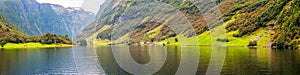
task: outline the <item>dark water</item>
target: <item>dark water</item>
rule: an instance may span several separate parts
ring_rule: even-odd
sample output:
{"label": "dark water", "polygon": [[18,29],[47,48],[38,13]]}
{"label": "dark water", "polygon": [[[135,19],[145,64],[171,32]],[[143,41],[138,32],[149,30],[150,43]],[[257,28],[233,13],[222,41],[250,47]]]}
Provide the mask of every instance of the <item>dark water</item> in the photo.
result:
{"label": "dark water", "polygon": [[[177,46],[159,47],[138,47],[140,46],[124,47],[120,46],[116,47],[104,46],[100,46],[102,47],[90,48],[83,47],[63,48],[35,49],[18,49],[0,50],[0,75],[17,75],[24,74],[22,75],[43,74],[92,74],[111,75],[120,74],[125,75],[132,74],[132,71],[135,71],[145,73],[151,70],[145,71],[148,68],[138,68],[132,66],[132,64],[126,65],[120,65],[114,56],[114,54],[118,56],[121,61],[126,61],[127,55],[125,54],[129,54],[136,63],[141,64],[154,64],[153,68],[160,68],[157,70],[153,70],[156,75],[176,74],[179,70],[182,64],[188,68],[183,68],[183,71],[194,72],[192,68],[196,67],[195,74],[205,74],[209,70],[208,68],[212,61],[212,57],[215,55],[223,55],[212,52],[213,47],[181,47]],[[300,75],[300,50],[273,50],[265,48],[252,49],[246,48],[231,48],[227,48],[224,50],[220,49],[215,51],[221,52],[224,51],[226,55],[225,56],[225,61],[216,63],[223,66],[220,73],[226,75],[231,74],[246,75],[269,74]],[[183,50],[187,51],[187,55],[183,55]],[[124,70],[124,67],[132,67],[132,68]],[[198,57],[196,57],[197,52],[200,52]],[[112,53],[117,50],[120,53]],[[125,49],[129,49],[129,51],[123,50]],[[158,64],[163,63],[162,66]],[[165,59],[162,57],[166,57]],[[213,70],[217,70],[216,68]]]}

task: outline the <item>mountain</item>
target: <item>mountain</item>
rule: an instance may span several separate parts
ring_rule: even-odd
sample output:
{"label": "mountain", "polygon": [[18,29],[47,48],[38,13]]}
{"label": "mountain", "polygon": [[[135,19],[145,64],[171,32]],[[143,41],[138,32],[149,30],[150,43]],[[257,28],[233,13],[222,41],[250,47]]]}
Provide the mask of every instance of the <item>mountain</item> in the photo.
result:
{"label": "mountain", "polygon": [[6,43],[27,43],[31,42],[35,43],[50,44],[71,44],[72,42],[69,38],[68,36],[64,36],[52,34],[48,33],[41,36],[31,36],[23,32],[18,28],[14,25],[9,22],[3,17],[2,13],[0,13],[0,44],[2,48]]}
{"label": "mountain", "polygon": [[239,38],[242,38],[246,36],[255,36],[254,38],[246,39],[246,41],[257,41],[257,44],[261,46],[273,46],[279,48],[285,48],[290,49],[297,48],[299,45],[299,30],[297,30],[299,27],[300,23],[299,18],[300,10],[299,6],[300,0],[259,0],[254,2],[252,1],[243,1],[227,0],[222,4],[230,3],[234,5],[236,5],[232,8],[228,8],[232,10],[227,10],[228,12],[223,16],[228,17],[233,19],[224,20],[227,21],[227,22],[231,20],[233,21],[227,25],[226,28],[228,31],[235,32],[232,36]]}
{"label": "mountain", "polygon": [[[121,37],[131,37],[130,42],[137,42],[153,40],[159,41],[160,40],[165,40],[176,36],[176,32],[173,31],[172,28],[168,27],[165,23],[171,23],[167,25],[175,25],[175,23],[180,24],[181,27],[187,29],[183,32],[187,32],[192,31],[186,26],[186,20],[179,19],[186,17],[191,22],[193,27],[194,26],[196,30],[195,32],[199,34],[203,32],[209,28],[202,22],[204,20],[198,12],[196,6],[192,5],[192,1],[181,2],[183,1],[171,1],[165,0],[159,1],[153,0],[155,1],[138,1],[134,0],[130,1],[111,0],[103,3],[108,5],[102,5],[100,11],[97,15],[99,17],[97,21],[93,23],[86,27],[83,33],[78,38],[78,40],[85,40],[90,42],[94,40],[105,41],[113,40],[126,41]],[[140,25],[133,29],[132,32],[130,30],[126,30],[126,28],[129,28],[138,23],[135,22],[140,22]],[[190,37],[194,34],[185,34],[185,35]],[[178,17],[175,13],[178,13],[181,12]],[[165,5],[161,5],[165,3],[169,3]],[[169,22],[162,22],[167,20]],[[115,28],[121,28],[119,29],[113,29]],[[165,7],[165,9],[160,9]],[[138,18],[139,20],[134,20]],[[175,14],[175,18],[173,18]],[[115,34],[114,36],[111,34]],[[113,39],[110,37],[114,37]]]}
{"label": "mountain", "polygon": [[55,12],[60,16],[64,18],[65,21],[64,22],[68,25],[66,26],[70,29],[68,30],[71,31],[72,37],[76,37],[77,35],[81,33],[85,26],[91,23],[95,20],[95,14],[91,12],[88,12],[82,9],[83,8],[75,7],[70,7],[66,8],[60,5],[50,4],[42,4],[45,5],[50,5]]}
{"label": "mountain", "polygon": [[0,34],[1,32],[0,36],[1,36],[0,40],[8,39],[8,38],[16,36],[17,37],[22,37],[20,36],[24,37],[27,37],[29,35],[25,35],[21,30],[17,29],[14,25],[10,24],[7,20],[5,20],[1,12],[0,14]]}
{"label": "mountain", "polygon": [[[114,0],[108,0],[106,5],[102,5],[100,11],[97,15],[98,19],[89,25],[84,29],[83,33],[79,35],[77,39],[80,41],[85,41],[94,43],[115,41],[113,42],[125,42],[128,40],[133,43],[144,41],[172,41],[168,39],[173,39],[179,36],[184,36],[188,38],[199,38],[199,45],[209,45],[213,43],[206,41],[213,38],[210,33],[223,27],[226,31],[225,38],[212,39],[213,41],[225,44],[229,46],[265,46],[281,48],[297,48],[300,44],[299,40],[300,38],[299,27],[300,23],[299,18],[300,10],[299,6],[300,0],[218,0],[214,2],[210,2],[188,1],[156,0],[145,1],[135,0],[128,1]],[[209,10],[213,10],[218,7],[221,13],[221,18],[224,22],[223,24],[219,22],[211,23],[207,26],[206,19],[201,15],[209,15],[205,18],[210,18],[217,14],[216,12],[212,12]],[[173,30],[167,25],[176,25],[184,29],[190,25],[194,28],[195,35],[188,33],[192,30],[187,29],[185,30]],[[217,7],[210,7],[214,4],[217,4]],[[130,37],[130,39],[122,39],[125,37]],[[185,17],[189,21],[183,21]],[[135,23],[137,26],[132,28]],[[200,5],[205,4],[207,5]]]}
{"label": "mountain", "polygon": [[[5,20],[1,12],[0,15],[0,34],[1,32],[0,37],[0,44],[2,48],[7,42],[18,42],[17,40],[21,39],[22,41],[24,38],[28,38],[29,36],[25,34],[14,26],[15,25],[10,24],[7,20]],[[16,39],[17,38],[19,39]]]}
{"label": "mountain", "polygon": [[[90,22],[94,20],[94,14],[92,14],[83,10],[74,10],[78,8],[63,8],[62,6],[49,4],[41,4],[34,0],[1,0],[0,3],[0,12],[2,12],[5,18],[6,19],[13,24],[24,31],[24,32],[30,34],[28,35],[38,36],[49,32],[49,33],[72,36],[72,34],[76,34],[81,31],[80,30],[78,31],[76,27],[82,27]],[[64,11],[59,11],[62,10]]]}

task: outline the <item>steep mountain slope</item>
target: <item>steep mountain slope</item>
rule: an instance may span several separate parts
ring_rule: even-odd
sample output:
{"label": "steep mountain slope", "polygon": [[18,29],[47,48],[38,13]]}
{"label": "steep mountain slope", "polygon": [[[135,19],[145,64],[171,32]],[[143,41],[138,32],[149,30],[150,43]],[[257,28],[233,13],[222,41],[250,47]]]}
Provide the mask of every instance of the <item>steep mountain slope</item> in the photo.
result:
{"label": "steep mountain slope", "polygon": [[[99,19],[91,24],[85,28],[84,32],[79,36],[79,40],[84,40],[92,42],[96,41],[107,42],[111,40],[115,41],[120,40],[126,41],[126,39],[121,39],[124,37],[131,37],[129,42],[154,41],[160,41],[167,40],[171,38],[179,35],[183,35],[187,37],[194,38],[194,37],[199,38],[200,44],[213,44],[208,41],[211,37],[210,32],[217,30],[221,27],[227,28],[226,38],[212,39],[221,43],[225,43],[230,46],[246,46],[250,45],[269,46],[276,46],[279,48],[294,48],[298,47],[299,43],[299,35],[300,35],[298,30],[299,26],[299,0],[220,0],[216,1],[218,7],[221,12],[224,22],[221,26],[217,21],[214,26],[209,26],[201,15],[203,15],[199,9],[205,9],[208,5],[196,6],[200,3],[195,3],[192,1],[182,1],[160,0],[144,1],[134,0],[128,1],[112,0],[107,3],[106,8],[102,11],[103,13],[98,14]],[[119,27],[123,28],[130,27],[131,24],[135,24],[136,20],[131,18],[140,18],[144,20],[152,19],[156,19],[158,17],[146,17],[150,14],[144,14],[151,12],[156,15],[160,17],[158,20],[166,20],[166,19],[170,22],[175,22],[174,24],[178,25],[182,24],[180,20],[176,20],[180,15],[172,13],[178,9],[189,21],[193,26],[197,35],[181,34],[175,34],[174,30],[170,29],[164,24],[167,22],[150,22],[152,21],[145,22],[141,22],[139,26],[135,27],[135,29],[131,30],[119,31],[125,33],[118,34],[118,36],[111,36],[116,32],[120,32],[112,29]],[[163,9],[166,7],[159,7],[151,6],[151,2],[154,3],[162,3],[173,6],[177,9],[175,10],[170,9]],[[156,12],[158,8],[164,10],[162,11]],[[189,30],[186,30],[182,32],[183,34]],[[184,27],[185,23],[181,25]],[[208,27],[214,27],[212,29]],[[210,13],[213,15],[214,13]],[[186,24],[189,22],[185,22]],[[168,18],[161,18],[166,17]],[[115,37],[117,38],[110,38]]]}
{"label": "steep mountain slope", "polygon": [[[225,27],[229,30],[227,31],[232,31],[233,35],[231,35],[238,38],[242,38],[246,36],[255,36],[251,38],[246,40],[247,41],[255,41],[259,42],[257,44],[261,46],[276,46],[279,48],[297,48],[300,43],[298,41],[299,37],[298,31],[294,28],[298,28],[299,22],[299,16],[296,17],[295,15],[299,14],[299,0],[264,0],[254,1],[242,0],[236,1],[232,0],[235,1],[230,3],[238,3],[233,9],[229,10],[229,13],[224,13],[227,14],[223,16],[234,18],[230,20],[233,20]],[[229,3],[230,0],[224,1],[228,3]]]}
{"label": "steep mountain slope", "polygon": [[276,18],[277,19],[278,27],[276,31],[281,33],[274,34],[276,35],[275,40],[273,44],[275,46],[277,46],[281,48],[298,47],[298,46],[300,43],[300,24],[300,16],[299,18],[300,12],[300,0],[293,0],[293,1],[286,2],[288,3],[282,8],[282,10]]}
{"label": "steep mountain slope", "polygon": [[42,4],[45,5],[50,5],[53,9],[59,16],[64,18],[64,22],[67,24],[67,28],[69,28],[68,32],[69,31],[71,31],[72,37],[75,37],[82,32],[83,28],[87,25],[91,23],[95,20],[95,16],[94,13],[88,12],[84,10],[81,8],[75,7],[71,8],[71,7],[66,8],[60,5],[50,4]]}
{"label": "steep mountain slope", "polygon": [[21,31],[12,25],[6,20],[4,18],[2,15],[2,13],[0,13],[0,31],[1,35],[0,33],[1,39],[0,37],[1,42],[6,39],[8,39],[12,37],[26,37],[29,35],[26,35]]}
{"label": "steep mountain slope", "polygon": [[[71,12],[70,13],[72,14],[66,14],[66,12],[57,12],[57,10],[53,10],[51,6],[51,4],[40,4],[34,0],[1,0],[0,3],[0,12],[2,12],[5,18],[12,23],[23,30],[24,32],[30,34],[28,35],[33,35],[38,36],[42,34],[48,33],[48,32],[56,34],[66,35],[66,34],[70,36],[72,35],[71,30],[72,27],[81,27],[87,24],[93,20],[94,15],[89,12],[86,12],[82,10],[75,10]],[[68,8],[68,9],[72,9],[73,10],[73,8]],[[74,18],[74,17],[78,17],[79,18]],[[74,32],[78,32],[80,31],[76,31]],[[63,9],[66,10],[68,10],[67,9]],[[86,18],[89,17],[88,19]]]}
{"label": "steep mountain slope", "polygon": [[[104,8],[103,11],[100,11],[97,16],[100,16],[99,20],[90,25],[86,27],[85,31],[79,38],[79,39],[86,38],[90,36],[92,36],[89,38],[100,38],[104,40],[110,40],[111,35],[113,27],[116,26],[124,26],[124,28],[129,27],[131,26],[126,26],[126,24],[135,23],[132,19],[139,18],[144,18],[146,21],[148,17],[149,18],[155,18],[151,20],[157,20],[157,22],[152,22],[149,20],[150,21],[143,23],[140,24],[144,26],[139,26],[135,29],[140,30],[144,30],[144,28],[153,28],[151,29],[146,29],[146,32],[140,33],[141,34],[146,33],[151,30],[154,29],[158,31],[152,31],[146,35],[150,35],[144,37],[148,39],[142,39],[136,40],[132,39],[132,42],[137,42],[143,40],[149,40],[153,38],[156,40],[161,40],[176,36],[174,32],[168,27],[167,26],[163,26],[163,22],[159,22],[158,20],[170,19],[170,21],[176,21],[175,18],[171,18],[172,16],[179,12],[184,12],[179,14],[181,18],[183,15],[188,17],[188,20],[192,21],[197,33],[200,33],[207,29],[207,25],[206,27],[205,24],[196,22],[194,21],[201,21],[205,20],[200,16],[200,13],[195,13],[200,11],[185,11],[185,9],[190,10],[196,9],[196,6],[192,5],[192,3],[190,2],[184,2],[181,4],[177,2],[179,1],[171,1],[170,4],[161,6],[157,6],[156,1],[126,1],[116,0],[106,1],[107,5],[106,4],[107,8]],[[117,34],[119,38],[128,35],[128,31],[118,31],[116,32],[121,32],[121,34]],[[143,35],[132,35],[132,37],[138,37],[143,36]],[[164,7],[168,7],[164,9],[156,9],[158,8],[162,8]],[[178,23],[183,22],[183,21],[178,20]],[[163,2],[163,1],[159,3],[169,3],[167,2]],[[145,6],[149,6],[147,7],[141,7],[141,5]],[[108,28],[103,30],[103,28],[107,28],[105,27],[112,27]],[[93,33],[96,33],[96,36],[93,36]],[[179,7],[180,5],[184,5],[183,7]],[[131,12],[126,10],[131,9]],[[153,13],[148,14],[149,11]],[[165,13],[171,13],[169,14],[163,14]],[[135,32],[132,32],[132,34],[135,34]],[[175,10],[177,9],[175,8],[179,9],[181,10]],[[164,33],[159,33],[161,31]],[[159,38],[162,36],[164,38]],[[156,28],[156,27],[160,27],[161,28]],[[160,35],[161,36],[156,36],[156,35]],[[150,17],[147,15],[151,15]],[[101,6],[104,7],[106,6]],[[172,8],[170,9],[167,8]],[[152,9],[150,10],[147,9]],[[159,16],[157,17],[154,16]],[[184,25],[186,24],[181,24]],[[164,34],[169,34],[167,35]]]}
{"label": "steep mountain slope", "polygon": [[2,48],[6,43],[26,43],[30,42],[46,44],[70,44],[72,43],[68,36],[64,36],[51,34],[45,34],[41,36],[30,36],[23,32],[13,25],[8,22],[2,15],[2,13],[0,13],[0,44]]}

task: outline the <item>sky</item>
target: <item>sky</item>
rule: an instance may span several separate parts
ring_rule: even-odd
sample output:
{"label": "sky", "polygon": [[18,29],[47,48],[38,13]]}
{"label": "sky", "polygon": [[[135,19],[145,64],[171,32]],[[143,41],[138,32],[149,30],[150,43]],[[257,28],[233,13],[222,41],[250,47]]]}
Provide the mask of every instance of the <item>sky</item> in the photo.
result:
{"label": "sky", "polygon": [[94,12],[92,13],[97,13],[99,9],[101,4],[105,2],[105,0],[37,0],[37,2],[42,3],[46,3],[57,4],[61,5],[65,7],[80,7],[87,11]]}

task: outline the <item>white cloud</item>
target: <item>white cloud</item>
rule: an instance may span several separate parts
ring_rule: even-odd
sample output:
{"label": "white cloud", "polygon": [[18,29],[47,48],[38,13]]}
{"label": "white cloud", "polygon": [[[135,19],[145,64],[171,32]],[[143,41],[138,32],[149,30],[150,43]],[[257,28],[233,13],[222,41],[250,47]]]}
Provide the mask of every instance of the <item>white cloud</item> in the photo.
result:
{"label": "white cloud", "polygon": [[100,5],[104,3],[106,1],[104,0],[84,0],[82,3],[81,8],[86,9],[84,10],[90,11],[94,13],[97,13],[100,8]]}
{"label": "white cloud", "polygon": [[42,3],[46,3],[57,4],[61,5],[65,7],[80,7],[87,11],[94,12],[92,13],[97,13],[101,4],[104,3],[105,0],[37,0],[37,2]]}

